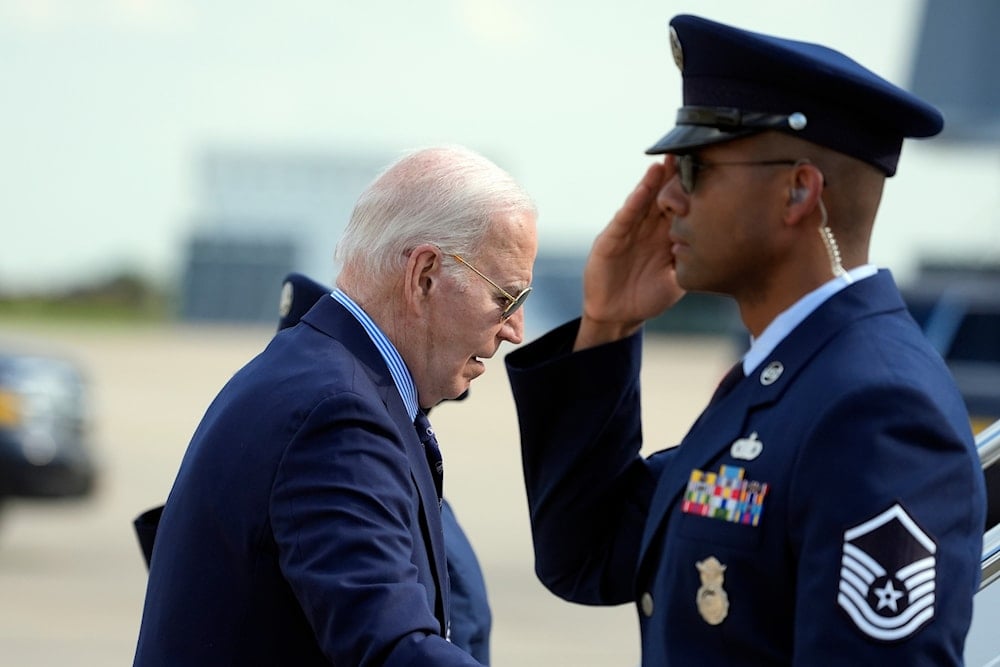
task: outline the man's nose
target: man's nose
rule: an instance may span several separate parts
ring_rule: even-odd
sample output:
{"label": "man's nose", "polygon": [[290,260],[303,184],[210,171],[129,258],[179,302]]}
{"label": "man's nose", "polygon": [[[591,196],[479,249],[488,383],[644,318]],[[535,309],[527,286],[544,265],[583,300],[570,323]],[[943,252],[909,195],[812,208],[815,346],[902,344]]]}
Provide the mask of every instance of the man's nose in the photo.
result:
{"label": "man's nose", "polygon": [[504,322],[501,328],[500,334],[501,338],[515,344],[520,344],[523,340],[525,321],[525,310],[522,306]]}

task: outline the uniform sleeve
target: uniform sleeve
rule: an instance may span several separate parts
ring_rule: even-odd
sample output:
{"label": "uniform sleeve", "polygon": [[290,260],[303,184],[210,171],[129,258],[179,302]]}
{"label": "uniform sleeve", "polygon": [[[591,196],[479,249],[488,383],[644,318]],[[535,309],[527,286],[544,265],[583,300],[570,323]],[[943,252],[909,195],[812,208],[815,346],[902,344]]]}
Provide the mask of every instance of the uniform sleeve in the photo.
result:
{"label": "uniform sleeve", "polygon": [[798,553],[798,585],[795,617],[795,665],[896,664],[912,667],[962,665],[963,643],[970,624],[973,597],[978,586],[985,500],[982,477],[966,425],[957,422],[954,415],[945,415],[931,396],[896,386],[849,394],[830,406],[819,406],[814,430],[801,450],[792,490],[791,548]]}
{"label": "uniform sleeve", "polygon": [[381,405],[356,394],[341,394],[321,402],[306,419],[284,454],[272,489],[271,521],[280,556],[280,565],[324,652],[333,665],[479,665],[476,661],[440,636],[432,605],[433,595],[421,581],[413,556],[427,547],[414,544],[413,527],[419,508],[403,440]]}
{"label": "uniform sleeve", "polygon": [[640,336],[572,354],[568,353],[578,324],[573,322],[507,356],[507,365],[519,419],[524,473],[538,577],[553,593],[571,601],[588,604],[618,604],[632,600],[634,569],[653,485],[651,473],[639,455],[641,444],[639,393]]}

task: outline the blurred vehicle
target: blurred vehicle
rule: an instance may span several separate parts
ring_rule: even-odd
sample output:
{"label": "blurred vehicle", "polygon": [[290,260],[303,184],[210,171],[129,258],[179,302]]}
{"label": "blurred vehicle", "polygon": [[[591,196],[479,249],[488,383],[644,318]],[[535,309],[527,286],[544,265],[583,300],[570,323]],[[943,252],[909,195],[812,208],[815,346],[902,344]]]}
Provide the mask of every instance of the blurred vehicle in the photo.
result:
{"label": "blurred vehicle", "polygon": [[[945,360],[954,377],[967,406],[973,431],[978,434],[1000,418],[1000,267],[977,267],[929,264],[922,267],[917,280],[903,291],[908,308],[931,342]],[[987,528],[997,525],[1000,519],[1000,464],[992,464],[984,469],[990,494],[987,522]]]}
{"label": "blurred vehicle", "polygon": [[90,495],[95,485],[96,469],[88,443],[89,417],[85,379],[81,370],[76,364],[66,359],[31,353],[25,354],[0,351],[0,501],[7,497],[55,498],[78,498]]}
{"label": "blurred vehicle", "polygon": [[980,589],[974,600],[972,622],[966,642],[964,654],[965,664],[971,667],[997,667],[1000,663],[1000,642],[997,638],[996,628],[1000,617],[1000,550],[1000,526],[997,522],[1000,502],[1000,477],[990,472],[1000,468],[1000,421],[996,421],[977,435],[977,446],[987,479],[987,499],[989,507],[982,552],[982,565]]}
{"label": "blurred vehicle", "polygon": [[903,292],[909,310],[948,365],[966,401],[974,431],[979,432],[1000,417],[1000,275],[993,270],[925,270],[920,280]]}
{"label": "blurred vehicle", "polygon": [[995,629],[1000,618],[1000,515],[1000,374],[1000,267],[972,267],[930,264],[922,267],[916,281],[902,291],[909,310],[951,370],[969,411],[972,429],[976,434],[987,486],[987,517],[985,526],[983,554],[983,577],[980,590],[975,599],[972,626],[966,643],[965,660],[970,667],[1000,667],[1000,650]]}

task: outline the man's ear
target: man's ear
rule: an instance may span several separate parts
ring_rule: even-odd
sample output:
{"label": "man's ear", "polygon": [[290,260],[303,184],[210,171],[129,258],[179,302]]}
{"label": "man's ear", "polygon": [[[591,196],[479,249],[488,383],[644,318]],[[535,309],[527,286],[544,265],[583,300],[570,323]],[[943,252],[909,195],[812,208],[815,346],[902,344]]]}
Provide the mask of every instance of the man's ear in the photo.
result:
{"label": "man's ear", "polygon": [[815,166],[809,163],[795,165],[792,171],[789,183],[786,207],[786,222],[793,224],[804,218],[808,217],[816,208],[823,189],[823,175]]}
{"label": "man's ear", "polygon": [[441,252],[432,244],[422,244],[411,250],[408,256],[404,276],[404,289],[408,305],[417,312],[421,312],[428,297],[436,287],[441,275],[442,265]]}

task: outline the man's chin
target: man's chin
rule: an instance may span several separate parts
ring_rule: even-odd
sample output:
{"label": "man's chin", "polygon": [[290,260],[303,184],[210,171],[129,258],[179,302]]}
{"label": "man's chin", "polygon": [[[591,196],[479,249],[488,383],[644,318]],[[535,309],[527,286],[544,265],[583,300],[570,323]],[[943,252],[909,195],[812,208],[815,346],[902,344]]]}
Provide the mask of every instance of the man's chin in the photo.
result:
{"label": "man's chin", "polygon": [[471,380],[466,380],[461,386],[449,392],[447,396],[441,400],[441,402],[448,401],[464,400],[467,396],[470,388]]}

